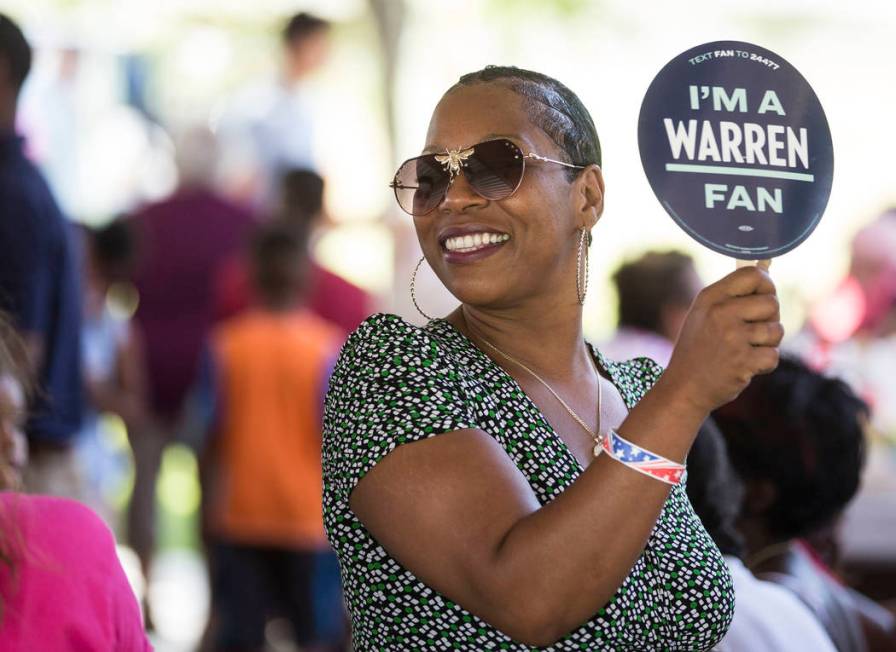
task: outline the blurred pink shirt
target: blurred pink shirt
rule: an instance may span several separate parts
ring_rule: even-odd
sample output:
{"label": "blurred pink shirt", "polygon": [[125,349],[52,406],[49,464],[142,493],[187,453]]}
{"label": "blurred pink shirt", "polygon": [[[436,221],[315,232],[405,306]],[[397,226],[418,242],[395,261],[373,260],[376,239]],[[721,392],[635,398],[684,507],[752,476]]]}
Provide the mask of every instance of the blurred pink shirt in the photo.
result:
{"label": "blurred pink shirt", "polygon": [[0,626],[0,650],[51,650],[55,652],[144,652],[152,649],[145,635],[138,603],[117,557],[113,535],[103,522],[88,508],[77,502],[60,498],[3,492],[0,496],[0,527],[3,549],[12,555],[15,567],[12,573],[4,563],[0,569],[0,593],[3,599]]}
{"label": "blurred pink shirt", "polygon": [[674,348],[674,343],[659,335],[649,331],[631,327],[621,327],[616,332],[611,340],[598,347],[602,354],[612,360],[619,361],[624,361],[637,357],[647,357],[653,360],[663,367],[667,367]]}

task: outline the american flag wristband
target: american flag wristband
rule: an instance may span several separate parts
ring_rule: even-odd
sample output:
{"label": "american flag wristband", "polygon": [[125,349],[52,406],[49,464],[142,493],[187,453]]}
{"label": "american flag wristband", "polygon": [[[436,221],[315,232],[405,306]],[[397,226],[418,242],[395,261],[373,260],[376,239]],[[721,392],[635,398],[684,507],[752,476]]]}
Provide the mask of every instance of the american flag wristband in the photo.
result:
{"label": "american flag wristband", "polygon": [[610,430],[604,438],[601,444],[603,450],[612,458],[639,472],[671,485],[679,484],[686,469],[684,465],[675,462],[642,448],[620,436],[616,431]]}

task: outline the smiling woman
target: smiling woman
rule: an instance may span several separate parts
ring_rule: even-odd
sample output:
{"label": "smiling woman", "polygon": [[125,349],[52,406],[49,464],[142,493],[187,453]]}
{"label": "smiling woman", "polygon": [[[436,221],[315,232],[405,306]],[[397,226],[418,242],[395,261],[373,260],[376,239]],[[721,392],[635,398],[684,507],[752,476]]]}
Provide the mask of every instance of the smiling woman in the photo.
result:
{"label": "smiling woman", "polygon": [[339,556],[357,650],[482,650],[709,649],[724,636],[734,610],[731,583],[722,558],[691,509],[681,484],[687,452],[706,414],[739,393],[754,374],[775,368],[782,333],[773,283],[763,271],[744,268],[703,291],[693,305],[667,371],[649,360],[609,361],[585,341],[582,334],[583,273],[592,230],[603,213],[604,186],[597,134],[589,114],[572,91],[548,76],[514,68],[490,68],[465,76],[442,97],[432,117],[424,153],[402,165],[392,183],[401,207],[412,215],[425,259],[462,306],[420,329],[391,314],[368,319],[347,341],[331,380],[324,422],[324,515],[329,538]]}

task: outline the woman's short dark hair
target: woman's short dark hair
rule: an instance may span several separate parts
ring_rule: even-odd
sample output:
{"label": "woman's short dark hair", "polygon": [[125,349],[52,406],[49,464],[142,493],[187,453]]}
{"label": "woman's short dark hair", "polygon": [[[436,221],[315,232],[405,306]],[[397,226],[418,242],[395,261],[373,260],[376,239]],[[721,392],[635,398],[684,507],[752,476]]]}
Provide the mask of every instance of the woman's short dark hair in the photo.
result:
{"label": "woman's short dark hair", "polygon": [[[462,87],[486,83],[501,83],[523,98],[525,108],[532,123],[544,131],[565,154],[568,162],[580,165],[602,164],[600,141],[592,117],[576,94],[560,82],[544,74],[511,66],[488,66],[481,70],[463,75],[456,84],[449,89],[446,94]],[[566,168],[569,180],[576,178],[579,170]]]}
{"label": "woman's short dark hair", "polygon": [[865,450],[864,429],[869,413],[867,405],[842,381],[817,374],[795,358],[783,358],[776,370],[770,374],[757,376],[738,398],[714,412],[713,417],[725,437],[730,458],[738,474],[746,481],[768,481],[776,488],[776,498],[764,516],[771,533],[782,539],[803,536],[834,519],[850,501],[858,489]]}

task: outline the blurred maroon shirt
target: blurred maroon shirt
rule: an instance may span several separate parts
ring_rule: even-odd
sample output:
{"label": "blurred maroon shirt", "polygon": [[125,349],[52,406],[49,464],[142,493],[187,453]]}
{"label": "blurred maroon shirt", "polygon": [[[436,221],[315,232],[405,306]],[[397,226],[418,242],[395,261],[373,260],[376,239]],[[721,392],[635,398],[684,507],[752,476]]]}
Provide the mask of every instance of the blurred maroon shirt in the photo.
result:
{"label": "blurred maroon shirt", "polygon": [[139,251],[139,259],[135,282],[140,298],[135,316],[145,340],[151,404],[156,414],[170,421],[178,416],[185,396],[194,381],[200,353],[213,318],[213,284],[220,265],[241,250],[255,221],[249,211],[205,189],[191,188],[180,190],[166,200],[148,205],[134,215],[133,220]]}

